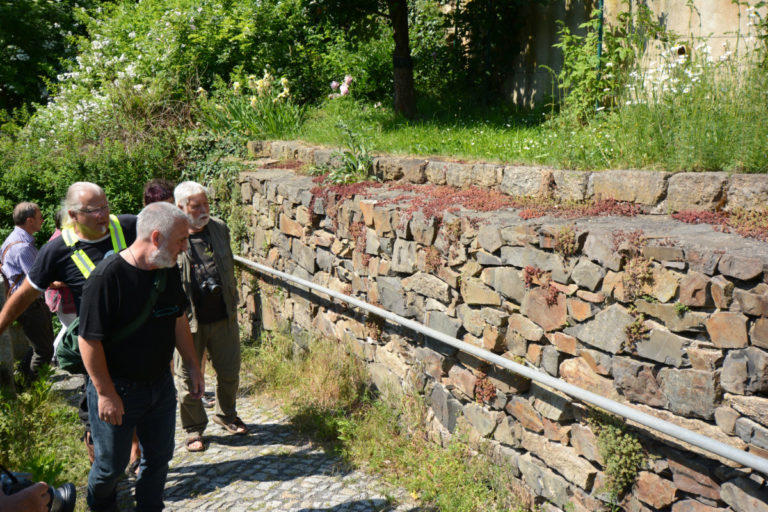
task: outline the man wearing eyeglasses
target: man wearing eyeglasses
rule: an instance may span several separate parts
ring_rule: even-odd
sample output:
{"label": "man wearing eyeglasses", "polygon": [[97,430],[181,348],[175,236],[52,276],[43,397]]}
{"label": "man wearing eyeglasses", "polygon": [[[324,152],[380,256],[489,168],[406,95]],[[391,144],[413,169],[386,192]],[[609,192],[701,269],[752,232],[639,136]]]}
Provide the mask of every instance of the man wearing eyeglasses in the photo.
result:
{"label": "man wearing eyeglasses", "polygon": [[[0,335],[51,285],[65,285],[69,287],[73,296],[76,310],[79,315],[83,287],[91,272],[100,261],[122,250],[136,240],[136,215],[111,215],[105,192],[100,186],[89,182],[76,182],[69,187],[63,205],[67,213],[61,236],[54,239],[43,245],[26,277],[10,297],[0,312]],[[86,428],[85,440],[91,456],[92,445],[89,432]],[[87,421],[87,410],[81,409],[81,418]]]}

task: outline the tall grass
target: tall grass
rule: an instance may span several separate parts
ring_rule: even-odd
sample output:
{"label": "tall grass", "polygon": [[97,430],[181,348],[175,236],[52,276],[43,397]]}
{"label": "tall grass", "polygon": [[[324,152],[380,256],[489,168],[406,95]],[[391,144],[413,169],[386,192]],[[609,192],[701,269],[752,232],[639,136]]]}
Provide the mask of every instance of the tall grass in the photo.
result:
{"label": "tall grass", "polygon": [[52,390],[51,371],[41,371],[37,380],[33,382],[23,391],[14,396],[4,391],[0,399],[0,463],[12,471],[30,472],[36,480],[42,480],[54,485],[73,481],[77,486],[85,483],[88,470],[88,461],[84,446],[80,439],[82,428],[78,418],[76,408],[69,404],[60,393]]}
{"label": "tall grass", "polygon": [[316,337],[305,343],[297,343],[289,333],[283,332],[264,333],[260,341],[245,349],[243,361],[252,389],[267,393],[282,400],[285,410],[301,430],[322,441],[329,442],[351,464],[379,474],[392,483],[405,488],[424,503],[444,512],[476,512],[520,510],[518,501],[510,489],[507,471],[484,454],[472,450],[457,437],[445,448],[431,441],[426,426],[426,407],[418,397],[402,397],[395,393],[379,396],[371,392],[368,379],[361,361],[351,353],[345,343]]}

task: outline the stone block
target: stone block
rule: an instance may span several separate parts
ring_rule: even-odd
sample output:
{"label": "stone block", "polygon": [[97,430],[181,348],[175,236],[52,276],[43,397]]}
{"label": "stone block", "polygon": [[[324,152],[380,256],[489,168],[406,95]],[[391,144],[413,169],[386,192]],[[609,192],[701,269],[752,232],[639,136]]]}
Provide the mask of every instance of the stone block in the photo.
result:
{"label": "stone block", "polygon": [[470,305],[484,305],[501,306],[501,298],[499,294],[483,283],[480,279],[474,278],[461,280],[461,294],[464,302]]}
{"label": "stone block", "polygon": [[727,509],[718,508],[707,505],[693,499],[686,499],[672,504],[671,512],[727,512]]}
{"label": "stone block", "polygon": [[613,357],[612,371],[616,387],[629,401],[643,403],[656,407],[666,407],[667,401],[654,375],[654,368],[652,364],[638,362],[626,357]]}
{"label": "stone block", "polygon": [[427,247],[433,244],[437,232],[436,217],[428,217],[420,210],[413,213],[410,224],[411,235],[414,241]]}
{"label": "stone block", "polygon": [[592,261],[596,261],[605,267],[617,273],[621,268],[622,257],[613,247],[613,235],[609,232],[593,230],[587,236],[583,249],[583,253]]}
{"label": "stone block", "polygon": [[722,373],[722,385],[724,390],[737,394],[756,394],[768,392],[768,353],[755,347],[749,347],[744,349],[729,351],[723,364]]}
{"label": "stone block", "polygon": [[613,400],[618,400],[618,395],[614,387],[613,381],[596,373],[586,361],[580,357],[564,360],[560,365],[559,371],[561,378],[570,384],[574,385]]}
{"label": "stone block", "polygon": [[733,174],[730,178],[727,194],[728,199],[726,209],[730,211],[741,208],[747,210],[758,210],[765,207],[768,202],[768,180],[765,174]]}
{"label": "stone block", "polygon": [[559,366],[564,356],[554,347],[550,346],[546,346],[542,348],[541,368],[549,374],[557,378],[558,374]]}
{"label": "stone block", "polygon": [[280,219],[279,223],[281,232],[286,235],[299,238],[304,235],[304,230],[303,226],[283,213],[280,215]]}
{"label": "stone block", "polygon": [[501,191],[514,197],[538,197],[546,194],[551,178],[551,171],[540,168],[519,166],[506,166],[503,171],[503,176],[500,187]]}
{"label": "stone block", "polygon": [[[500,443],[516,447],[519,447],[519,439],[521,431],[519,424],[517,424],[513,418],[509,416],[504,416],[494,432],[493,439]],[[515,470],[517,467],[515,464]]]}
{"label": "stone block", "polygon": [[538,342],[544,335],[543,329],[521,314],[514,313],[509,316],[507,328],[508,326],[508,331],[513,331],[529,341]]}
{"label": "stone block", "polygon": [[702,496],[711,499],[716,500],[720,499],[720,487],[716,480],[712,478],[709,469],[702,464],[690,459],[682,460],[669,459],[669,466],[673,476],[673,482],[680,491]]}
{"label": "stone block", "polygon": [[444,167],[446,184],[449,186],[460,188],[464,188],[470,185],[472,179],[471,164],[463,164],[450,162]]}
{"label": "stone block", "polygon": [[627,342],[625,328],[634,321],[634,317],[628,313],[626,309],[619,305],[614,304],[600,312],[591,321],[565,329],[565,333],[575,337],[587,344],[613,354],[619,353]]}
{"label": "stone block", "polygon": [[480,247],[489,253],[495,253],[504,243],[501,236],[501,232],[499,228],[496,224],[490,223],[492,224],[486,224],[480,227],[478,233],[477,240]]}
{"label": "stone block", "polygon": [[768,428],[768,398],[756,396],[743,396],[726,394],[726,398],[732,408],[764,426]]}
{"label": "stone block", "polygon": [[587,199],[587,189],[591,173],[582,171],[566,170],[553,170],[552,175],[555,187],[554,192],[555,198],[562,201],[582,201]]}
{"label": "stone block", "polygon": [[494,367],[488,372],[487,376],[497,390],[509,395],[518,395],[529,391],[531,381],[523,376],[500,367]]}
{"label": "stone block", "polygon": [[642,254],[646,259],[655,260],[661,262],[674,262],[683,260],[684,256],[684,250],[678,247],[654,245],[647,245],[642,248]]}
{"label": "stone block", "polygon": [[605,296],[600,293],[595,293],[589,292],[585,290],[579,290],[575,293],[577,297],[587,302],[598,304],[605,302]]}
{"label": "stone block", "polygon": [[479,163],[473,165],[471,169],[471,184],[483,188],[494,188],[500,183],[504,167],[496,164]]}
{"label": "stone block", "polygon": [[521,306],[521,312],[531,320],[543,328],[546,332],[557,330],[565,326],[567,318],[567,308],[565,295],[561,293],[556,294],[554,304],[548,304],[549,296],[548,290],[543,287],[538,287],[529,291],[526,295]]}
{"label": "stone block", "polygon": [[609,355],[599,351],[585,348],[581,348],[579,351],[579,355],[589,366],[594,372],[603,375],[610,375],[612,366],[612,357]]}
{"label": "stone block", "polygon": [[428,400],[429,405],[431,406],[437,420],[451,433],[455,431],[457,420],[463,412],[462,404],[457,400],[440,384],[436,384],[433,388]]}
{"label": "stone block", "polygon": [[748,346],[747,329],[747,317],[741,313],[718,311],[711,316],[706,322],[706,328],[712,342],[716,346],[720,348],[740,348]]}
{"label": "stone block", "polygon": [[475,385],[477,381],[477,378],[472,371],[459,364],[451,366],[448,375],[450,382],[470,399],[474,399],[474,395]]}
{"label": "stone block", "polygon": [[722,406],[715,409],[714,414],[715,424],[725,433],[730,435],[734,434],[736,421],[740,416],[738,412],[730,407]]}
{"label": "stone block", "polygon": [[719,275],[712,278],[710,282],[711,284],[711,292],[714,303],[716,307],[722,310],[726,310],[730,307],[733,297],[734,284],[726,279],[725,277]]}
{"label": "stone block", "polygon": [[548,388],[532,381],[530,389],[531,394],[534,399],[533,406],[542,416],[552,421],[563,422],[573,419],[573,412],[572,401],[568,396]]}
{"label": "stone block", "polygon": [[641,501],[657,509],[661,509],[670,505],[675,501],[677,490],[673,482],[648,471],[642,471],[637,474],[634,486],[633,495]]}
{"label": "stone block", "polygon": [[579,286],[585,288],[593,292],[597,289],[605,275],[605,270],[601,267],[584,258],[580,258],[571,275],[571,279]]}
{"label": "stone block", "polygon": [[405,296],[403,292],[400,279],[392,277],[380,277],[375,278],[379,294],[379,301],[383,308],[396,314],[407,317],[413,316],[413,312],[410,307],[406,304]]}
{"label": "stone block", "polygon": [[523,432],[522,439],[522,448],[535,455],[573,484],[587,491],[591,490],[597,471],[595,467],[588,461],[580,457],[573,448],[550,442],[538,435],[528,432]]}
{"label": "stone block", "polygon": [[720,259],[718,266],[718,271],[723,275],[745,281],[753,279],[759,276],[763,273],[764,261],[758,258],[754,258],[725,254]]}
{"label": "stone block", "polygon": [[612,170],[591,174],[591,179],[594,195],[597,200],[610,200],[623,201],[652,206],[658,204],[667,192],[667,184],[670,174],[665,172],[652,172],[633,170]]}
{"label": "stone block", "polygon": [[393,250],[391,269],[392,271],[402,273],[411,273],[416,270],[417,254],[417,244],[414,242],[409,242],[399,238],[395,242]]}
{"label": "stone block", "polygon": [[439,300],[444,303],[448,303],[451,298],[448,285],[439,278],[427,273],[421,272],[415,274],[402,280],[402,287],[407,291],[413,291],[421,295]]}
{"label": "stone block", "polygon": [[739,289],[735,289],[733,295],[735,300],[739,306],[740,310],[747,315],[761,317],[768,317],[768,293],[756,293],[752,291],[748,291]]}
{"label": "stone block", "polygon": [[583,322],[594,316],[595,312],[593,309],[592,304],[576,298],[567,298],[567,308],[569,316],[574,320],[578,322]]}
{"label": "stone block", "polygon": [[427,315],[427,326],[438,331],[455,338],[457,337],[461,326],[461,321],[455,318],[450,317],[444,313],[437,311],[429,311]]}
{"label": "stone block", "polygon": [[721,394],[719,375],[708,372],[693,370],[681,370],[665,368],[658,373],[658,379],[661,383],[662,390],[669,402],[669,410],[678,414],[686,416],[694,416],[708,420],[713,418],[715,405],[719,401]]}
{"label": "stone block", "polygon": [[660,320],[665,326],[673,332],[702,331],[706,321],[709,317],[709,313],[694,311],[687,311],[680,315],[677,307],[673,304],[666,304],[654,303],[643,300],[638,300],[634,302],[638,311],[645,314]]}
{"label": "stone block", "polygon": [[481,437],[490,437],[504,416],[503,412],[491,411],[475,403],[468,403],[463,408],[463,412],[465,417]]}
{"label": "stone block", "polygon": [[503,261],[498,257],[491,254],[483,250],[480,250],[475,253],[475,258],[477,262],[482,266],[486,267],[499,266],[503,265]]}
{"label": "stone block", "polygon": [[553,332],[546,335],[547,339],[552,343],[557,350],[566,354],[573,355],[578,355],[578,341],[575,337],[559,332]]}
{"label": "stone block", "polygon": [[316,269],[315,250],[298,240],[295,240],[292,245],[292,257],[298,264],[310,273],[314,273]]}
{"label": "stone block", "polygon": [[535,495],[543,497],[562,508],[568,503],[571,492],[568,481],[554,473],[541,463],[535,460],[530,453],[526,453],[519,458],[519,469],[527,486],[532,490]]}
{"label": "stone block", "polygon": [[472,308],[466,304],[461,304],[457,310],[458,316],[461,321],[464,328],[470,333],[475,336],[481,336],[485,325],[485,321],[481,310]]}
{"label": "stone block", "polygon": [[699,272],[691,271],[681,279],[679,291],[679,302],[690,307],[703,307],[710,306],[712,303],[710,292],[710,281],[708,277]]}
{"label": "stone block", "polygon": [[675,212],[686,210],[713,210],[718,206],[722,199],[728,179],[727,173],[721,172],[698,172],[694,173],[676,173],[669,178],[667,197],[667,207],[670,211]]}
{"label": "stone block", "polygon": [[601,455],[600,455],[596,437],[589,427],[577,423],[573,423],[571,431],[571,443],[578,454],[591,461],[596,462],[603,466],[605,463]]}
{"label": "stone block", "polygon": [[747,478],[737,478],[724,483],[721,487],[720,494],[720,498],[732,508],[736,512],[768,512],[768,492],[762,487],[752,480]]}
{"label": "stone block", "polygon": [[661,363],[678,367],[682,365],[685,352],[685,348],[691,341],[659,327],[651,329],[647,338],[637,342],[636,349],[639,356]]}
{"label": "stone block", "polygon": [[487,268],[483,270],[480,277],[483,282],[491,287],[505,297],[521,304],[525,296],[526,290],[523,280],[520,276],[520,272],[516,269],[511,267],[497,267],[493,268]]}

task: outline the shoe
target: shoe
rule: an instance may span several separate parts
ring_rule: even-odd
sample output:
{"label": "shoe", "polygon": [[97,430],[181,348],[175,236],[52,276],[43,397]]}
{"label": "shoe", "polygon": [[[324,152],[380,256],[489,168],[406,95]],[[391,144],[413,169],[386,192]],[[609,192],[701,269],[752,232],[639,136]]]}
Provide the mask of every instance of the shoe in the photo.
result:
{"label": "shoe", "polygon": [[215,405],[215,398],[213,397],[209,397],[204,395],[201,399],[203,407],[207,409],[213,408]]}
{"label": "shoe", "polygon": [[220,425],[224,428],[229,432],[233,434],[240,435],[244,435],[249,432],[247,427],[244,423],[239,417],[235,417],[232,421],[228,422],[224,420],[224,419],[217,415],[213,415],[212,421]]}
{"label": "shoe", "polygon": [[[190,434],[185,440],[185,448],[190,452],[201,452],[205,450],[206,446],[203,437],[199,434]],[[200,443],[200,447],[193,447],[192,445],[199,442]]]}

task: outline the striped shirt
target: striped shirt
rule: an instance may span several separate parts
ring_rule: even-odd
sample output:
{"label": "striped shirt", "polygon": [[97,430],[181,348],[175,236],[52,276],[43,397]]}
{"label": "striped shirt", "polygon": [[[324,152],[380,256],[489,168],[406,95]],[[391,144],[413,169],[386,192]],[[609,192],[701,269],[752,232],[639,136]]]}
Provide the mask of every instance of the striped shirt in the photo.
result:
{"label": "striped shirt", "polygon": [[[12,286],[11,293],[15,291],[21,283],[23,279],[19,279],[19,276],[25,276],[29,271],[36,258],[38,251],[35,245],[34,237],[26,231],[18,226],[15,226],[13,231],[6,239],[0,248],[0,255],[5,254],[2,263],[2,271],[10,283],[16,282],[16,286]],[[13,245],[9,247],[13,242],[20,242]]]}

